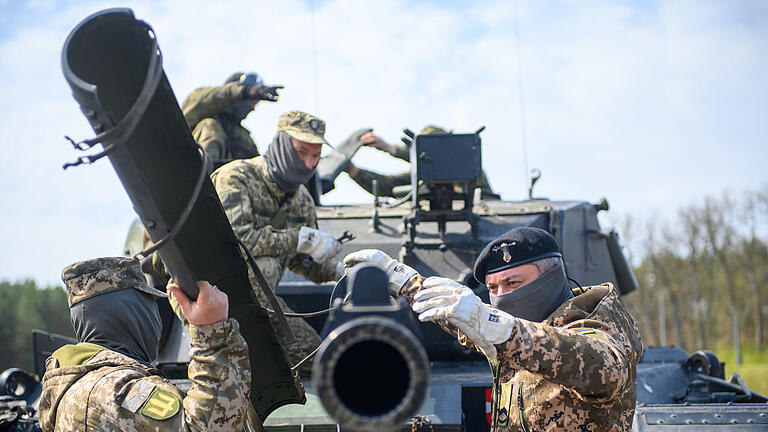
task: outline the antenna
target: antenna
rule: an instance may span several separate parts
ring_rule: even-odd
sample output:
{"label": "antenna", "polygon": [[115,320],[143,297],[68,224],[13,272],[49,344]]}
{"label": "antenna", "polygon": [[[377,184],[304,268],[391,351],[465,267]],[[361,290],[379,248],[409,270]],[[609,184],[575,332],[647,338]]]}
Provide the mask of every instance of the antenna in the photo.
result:
{"label": "antenna", "polygon": [[523,184],[528,183],[528,172],[527,145],[526,123],[525,116],[525,104],[523,88],[522,67],[522,59],[520,47],[520,42],[518,16],[518,1],[514,0],[514,28],[516,44],[518,71],[518,88],[520,111],[521,139],[522,144],[524,181]]}
{"label": "antenna", "polygon": [[311,16],[312,38],[312,48],[313,70],[314,94],[314,114],[319,115],[318,71],[317,48],[317,41],[315,19],[315,15],[314,0],[309,0]]}

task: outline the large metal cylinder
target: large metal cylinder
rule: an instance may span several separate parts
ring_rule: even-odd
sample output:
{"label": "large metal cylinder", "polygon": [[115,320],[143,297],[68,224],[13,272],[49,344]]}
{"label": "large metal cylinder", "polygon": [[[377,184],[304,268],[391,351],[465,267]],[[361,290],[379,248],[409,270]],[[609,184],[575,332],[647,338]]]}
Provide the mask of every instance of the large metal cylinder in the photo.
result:
{"label": "large metal cylinder", "polygon": [[343,428],[358,431],[382,431],[399,429],[414,415],[424,402],[429,386],[429,364],[425,351],[412,331],[390,318],[376,315],[369,315],[354,319],[338,327],[330,333],[321,346],[313,367],[313,383],[323,405],[328,412]]}

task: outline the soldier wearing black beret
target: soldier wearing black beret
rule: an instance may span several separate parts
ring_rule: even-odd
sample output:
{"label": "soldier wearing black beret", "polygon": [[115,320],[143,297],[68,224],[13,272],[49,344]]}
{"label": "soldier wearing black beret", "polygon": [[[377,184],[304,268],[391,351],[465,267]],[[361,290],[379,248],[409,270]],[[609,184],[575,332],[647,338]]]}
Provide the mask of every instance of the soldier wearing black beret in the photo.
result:
{"label": "soldier wearing black beret", "polygon": [[514,228],[485,246],[474,265],[474,277],[489,288],[491,305],[486,304],[469,288],[447,278],[437,277],[424,278],[408,266],[400,263],[379,250],[364,250],[348,255],[343,262],[348,268],[363,261],[383,266],[389,277],[391,294],[408,299],[421,321],[433,321],[457,338],[462,345],[476,349],[488,358],[493,374],[492,430],[601,431],[631,431],[636,397],[636,367],[643,350],[636,324],[621,303],[618,293],[610,282],[588,287],[571,289],[568,283],[560,250],[554,237],[545,230],[529,227]]}

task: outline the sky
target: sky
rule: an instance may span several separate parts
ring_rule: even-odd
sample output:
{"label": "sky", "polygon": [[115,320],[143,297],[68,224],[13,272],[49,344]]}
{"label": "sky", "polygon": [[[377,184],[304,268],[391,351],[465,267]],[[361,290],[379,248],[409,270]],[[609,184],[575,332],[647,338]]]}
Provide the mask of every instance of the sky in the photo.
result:
{"label": "sky", "polygon": [[[227,2],[161,0],[116,2],[92,1],[0,0],[0,210],[0,279],[32,278],[43,285],[60,284],[60,269],[77,260],[121,254],[127,229],[136,215],[108,160],[63,171],[61,165],[79,156],[63,138],[65,134],[82,140],[93,135],[63,78],[60,66],[61,47],[70,29],[91,13],[110,7],[129,7],[155,30],[164,59],[164,69],[179,102],[195,87],[220,84],[235,70],[256,71],[269,83],[285,85],[278,103],[261,103],[245,121],[262,153],[274,135],[279,114],[295,109],[313,113],[327,121],[327,139],[338,143],[359,127],[371,127],[388,142],[397,143],[405,126],[416,131],[430,123],[469,133],[484,125],[482,160],[492,185],[506,200],[526,199],[530,169],[538,168],[544,173],[535,190],[537,196],[595,202],[605,196],[612,206],[605,224],[622,215],[671,220],[679,208],[701,201],[704,196],[764,188],[768,185],[768,1],[525,1],[494,0],[471,2],[448,1],[358,0]],[[409,166],[372,149],[362,149],[354,158],[355,165],[389,174],[406,170]],[[370,202],[371,198],[343,173],[322,203]]]}

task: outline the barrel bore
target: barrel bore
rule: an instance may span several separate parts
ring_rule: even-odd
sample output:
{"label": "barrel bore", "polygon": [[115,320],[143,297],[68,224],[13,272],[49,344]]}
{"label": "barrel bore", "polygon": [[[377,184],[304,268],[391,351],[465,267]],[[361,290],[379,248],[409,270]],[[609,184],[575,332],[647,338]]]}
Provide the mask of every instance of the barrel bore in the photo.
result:
{"label": "barrel bore", "polygon": [[426,354],[418,340],[406,327],[389,318],[371,315],[355,319],[344,324],[329,334],[323,343],[313,366],[313,382],[325,409],[341,426],[352,430],[369,431],[391,430],[402,426],[421,407],[427,394],[429,382],[429,366]]}

